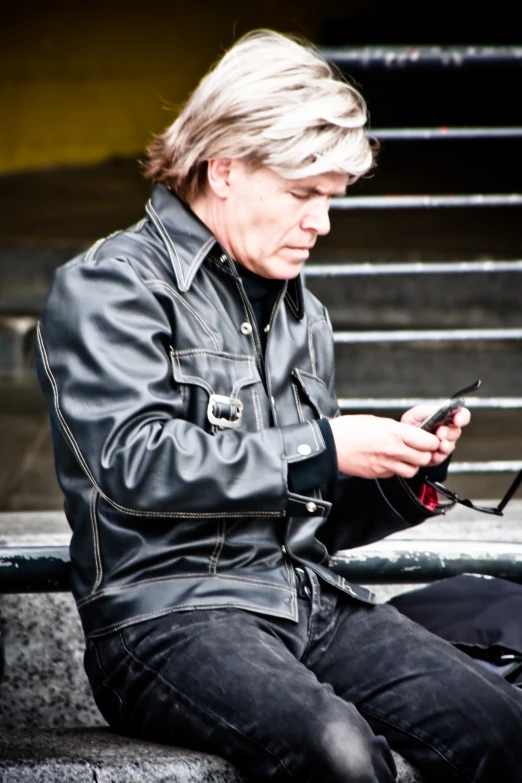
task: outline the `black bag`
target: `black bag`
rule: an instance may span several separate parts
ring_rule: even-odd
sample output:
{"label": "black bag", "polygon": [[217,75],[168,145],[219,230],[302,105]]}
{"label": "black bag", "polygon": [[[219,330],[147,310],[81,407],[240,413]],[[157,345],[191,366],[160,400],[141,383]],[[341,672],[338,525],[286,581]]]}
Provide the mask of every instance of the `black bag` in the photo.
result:
{"label": "black bag", "polygon": [[522,585],[499,578],[470,574],[466,574],[448,578],[394,597],[387,601],[401,612],[433,633],[445,639],[487,667],[517,686],[522,688]]}

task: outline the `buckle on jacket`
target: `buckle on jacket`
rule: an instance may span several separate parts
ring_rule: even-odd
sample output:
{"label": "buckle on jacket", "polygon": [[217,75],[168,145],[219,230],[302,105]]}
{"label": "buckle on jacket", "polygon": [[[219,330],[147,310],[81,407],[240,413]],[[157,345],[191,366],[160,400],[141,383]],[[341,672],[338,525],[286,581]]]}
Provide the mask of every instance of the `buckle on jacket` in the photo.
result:
{"label": "buckle on jacket", "polygon": [[212,394],[209,399],[207,410],[207,416],[210,423],[222,428],[235,428],[240,426],[242,418],[243,407],[243,403],[238,399],[222,395]]}

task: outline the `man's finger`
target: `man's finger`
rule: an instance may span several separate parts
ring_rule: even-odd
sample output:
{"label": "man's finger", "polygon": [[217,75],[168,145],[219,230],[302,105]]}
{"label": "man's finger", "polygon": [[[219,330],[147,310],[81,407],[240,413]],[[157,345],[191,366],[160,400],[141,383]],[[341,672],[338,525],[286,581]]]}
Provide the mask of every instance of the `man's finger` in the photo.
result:
{"label": "man's finger", "polygon": [[418,473],[419,467],[411,464],[399,462],[397,463],[393,473],[395,475],[401,476],[403,478],[410,479],[414,477]]}
{"label": "man's finger", "polygon": [[468,408],[462,408],[457,410],[453,417],[453,425],[460,428],[467,426],[470,422],[471,414]]}
{"label": "man's finger", "polygon": [[[423,451],[405,446],[397,458],[398,462],[418,468],[428,466],[432,458],[433,452],[431,451]],[[437,442],[437,446],[440,446],[440,442]]]}
{"label": "man's finger", "polygon": [[440,441],[438,452],[440,452],[445,458],[455,450],[456,445],[454,441],[448,439],[444,439]]}
{"label": "man's finger", "polygon": [[401,433],[404,444],[419,451],[428,452],[433,452],[439,449],[439,439],[435,434],[429,433],[417,427],[410,425],[404,425],[401,431]]}

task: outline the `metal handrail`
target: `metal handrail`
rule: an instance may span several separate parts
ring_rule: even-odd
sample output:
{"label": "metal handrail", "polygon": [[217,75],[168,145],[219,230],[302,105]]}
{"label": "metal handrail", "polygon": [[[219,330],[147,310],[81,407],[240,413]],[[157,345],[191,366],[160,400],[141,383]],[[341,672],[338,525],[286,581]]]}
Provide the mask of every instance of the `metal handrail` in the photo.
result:
{"label": "metal handrail", "polygon": [[368,136],[383,140],[404,141],[452,139],[483,139],[516,138],[522,138],[522,127],[443,127],[432,128],[427,127],[409,128],[377,128],[368,130]]}
{"label": "metal handrail", "polygon": [[319,264],[309,264],[304,267],[305,277],[360,276],[391,274],[450,274],[484,272],[522,272],[522,260],[486,260],[482,261],[416,262],[397,262],[383,263],[365,262],[361,263]]}
{"label": "metal handrail", "polygon": [[[420,403],[432,405],[439,405],[442,398],[420,398],[409,397],[387,398],[373,398],[338,398],[340,410],[406,410]],[[481,410],[516,410],[522,408],[522,397],[471,397],[466,399],[466,407]]]}
{"label": "metal handrail", "polygon": [[451,474],[506,473],[522,471],[522,461],[518,460],[492,460],[490,461],[470,461],[452,462],[450,469]]}
{"label": "metal handrail", "polygon": [[522,61],[522,46],[478,46],[396,45],[369,45],[362,47],[321,47],[321,53],[329,61],[339,66],[347,65],[364,67],[405,68],[412,68],[430,66],[462,68],[466,66],[487,65],[511,65],[518,66]]}
{"label": "metal handrail", "polygon": [[61,592],[70,590],[70,558],[68,546],[2,546],[0,550],[0,593],[24,593]]}
{"label": "metal handrail", "polygon": [[376,343],[380,342],[385,343],[439,341],[471,341],[482,340],[486,341],[501,340],[522,340],[522,328],[506,328],[490,329],[472,328],[470,329],[418,329],[355,331],[334,331],[334,340],[335,344]]}
{"label": "metal handrail", "polygon": [[370,196],[348,196],[331,198],[331,208],[337,210],[366,209],[392,209],[445,208],[476,207],[503,207],[522,206],[522,193],[513,193],[509,194],[473,194],[451,195],[392,195]]}
{"label": "metal handrail", "polygon": [[522,544],[515,542],[445,540],[437,539],[395,539],[385,540],[369,545],[336,553],[330,560],[330,567],[346,579],[365,584],[417,583],[428,582],[464,573],[484,574],[522,582]]}
{"label": "metal handrail", "polygon": [[[365,584],[391,583],[417,583],[428,582],[461,573],[478,573],[510,579],[514,581],[522,581],[522,544],[516,542],[443,540],[439,539],[386,539],[367,546],[338,552],[330,558],[329,565],[336,572],[348,580]],[[71,589],[70,580],[71,566],[68,546],[33,546],[27,547],[5,546],[0,548],[0,594],[17,593],[67,592]]]}

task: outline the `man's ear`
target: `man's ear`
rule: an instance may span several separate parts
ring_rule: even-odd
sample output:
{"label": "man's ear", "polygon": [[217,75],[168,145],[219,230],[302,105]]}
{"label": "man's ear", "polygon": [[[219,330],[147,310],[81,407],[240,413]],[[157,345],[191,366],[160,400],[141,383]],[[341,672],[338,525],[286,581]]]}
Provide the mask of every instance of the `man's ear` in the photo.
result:
{"label": "man's ear", "polygon": [[207,177],[209,186],[218,198],[225,199],[228,197],[230,185],[230,175],[232,162],[230,158],[214,158],[207,161]]}

